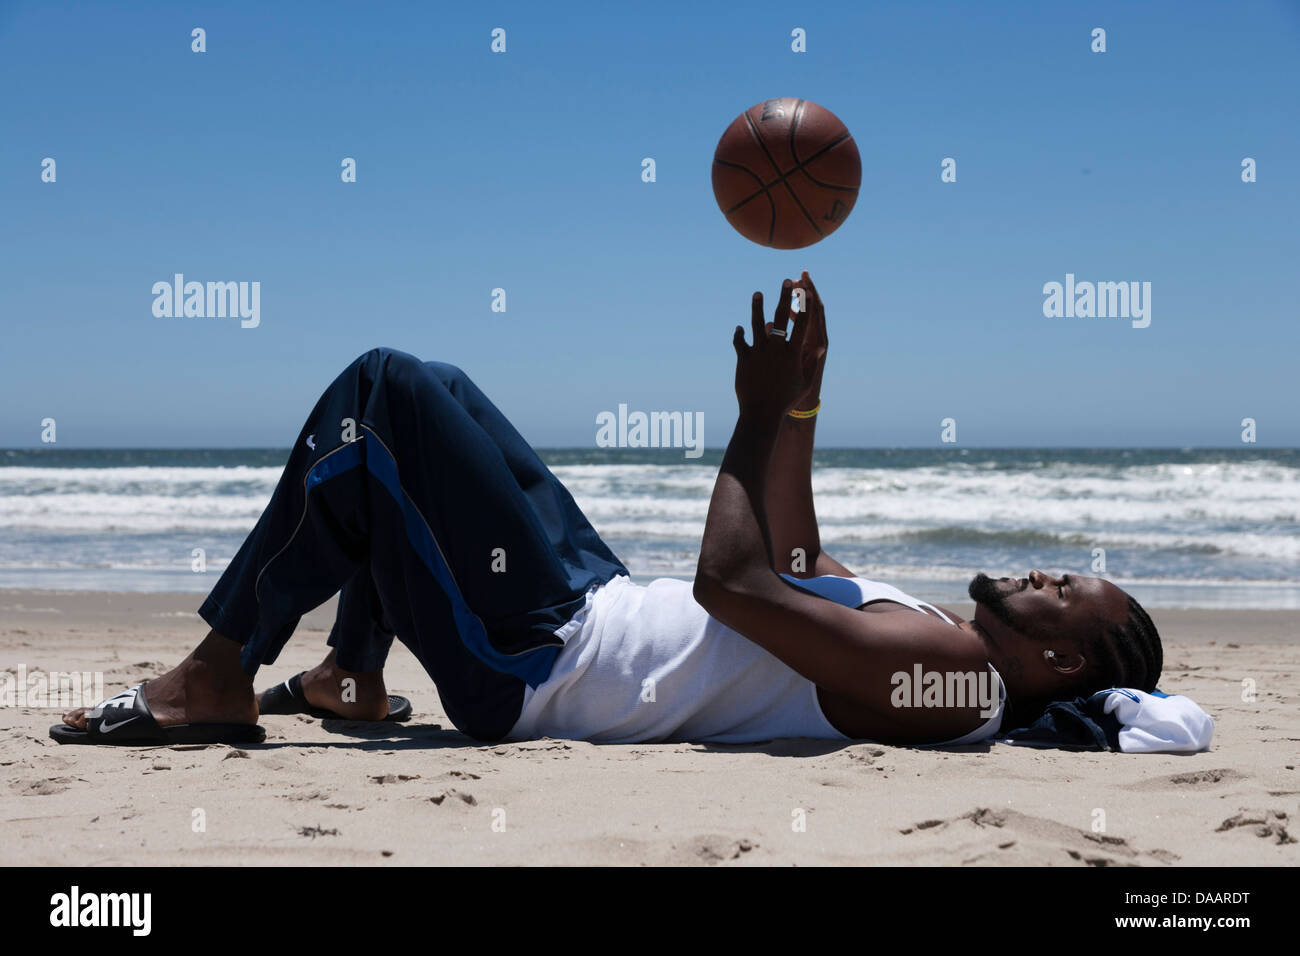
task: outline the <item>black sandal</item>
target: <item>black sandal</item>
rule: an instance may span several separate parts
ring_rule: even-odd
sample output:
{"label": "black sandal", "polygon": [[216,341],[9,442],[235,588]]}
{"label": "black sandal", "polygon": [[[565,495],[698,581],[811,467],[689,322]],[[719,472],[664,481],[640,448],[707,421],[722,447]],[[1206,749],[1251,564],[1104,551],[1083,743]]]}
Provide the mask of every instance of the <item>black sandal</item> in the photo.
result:
{"label": "black sandal", "polygon": [[260,743],[265,740],[265,729],[255,724],[207,723],[161,726],[154,717],[146,702],[142,689],[146,681],[98,704],[88,715],[87,729],[82,730],[63,723],[50,727],[50,737],[60,744],[135,746],[165,746],[179,744],[235,744]]}
{"label": "black sandal", "polygon": [[[303,672],[264,692],[259,698],[259,712],[264,715],[280,715],[305,714],[320,719],[358,720],[309,704],[302,689]],[[389,711],[381,722],[402,722],[410,719],[412,712],[411,702],[406,697],[388,694]]]}

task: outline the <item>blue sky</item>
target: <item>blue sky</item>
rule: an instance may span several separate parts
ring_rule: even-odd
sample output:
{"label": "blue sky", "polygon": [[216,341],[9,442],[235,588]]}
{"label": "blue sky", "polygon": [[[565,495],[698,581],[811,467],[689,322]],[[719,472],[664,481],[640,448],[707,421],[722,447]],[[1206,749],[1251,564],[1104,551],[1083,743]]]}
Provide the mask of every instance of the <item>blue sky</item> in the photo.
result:
{"label": "blue sky", "polygon": [[[734,419],[732,328],[747,321],[750,294],[809,268],[827,305],[831,344],[819,439],[826,446],[937,446],[942,417],[955,417],[962,446],[1238,445],[1241,419],[1256,418],[1261,446],[1300,445],[1296,280],[1300,249],[1300,110],[1300,3],[1259,0],[1239,3],[747,3],[741,15],[703,4],[0,4],[0,447],[38,445],[41,418],[56,418],[60,446],[287,446],[330,378],[362,350],[384,344],[463,366],[535,445],[593,445],[600,410],[702,410],[708,446],[725,445]],[[864,165],[857,208],[837,234],[806,250],[775,251],[746,242],[725,222],[712,197],[709,165],[718,136],[735,115],[762,98],[806,97],[836,112],[854,134]],[[1096,281],[1150,281],[1152,325],[1135,330],[1123,319],[1045,319],[1042,286],[1070,274]],[[179,271],[194,280],[261,282],[261,323],[154,317],[152,286]],[[357,159],[357,183],[340,182],[342,157]],[[939,181],[942,158],[957,159],[957,183]],[[1090,31],[1107,29],[1107,53],[1090,52]],[[207,53],[190,52],[192,28],[207,30]],[[490,52],[492,28],[506,29],[507,53]],[[806,29],[808,53],[790,52],[793,28]],[[40,182],[43,158],[57,160],[57,183]],[[1241,182],[1240,161],[1257,160],[1258,182]],[[641,182],[641,159],[656,159],[657,183]],[[494,287],[506,288],[507,312],[490,311]]]}

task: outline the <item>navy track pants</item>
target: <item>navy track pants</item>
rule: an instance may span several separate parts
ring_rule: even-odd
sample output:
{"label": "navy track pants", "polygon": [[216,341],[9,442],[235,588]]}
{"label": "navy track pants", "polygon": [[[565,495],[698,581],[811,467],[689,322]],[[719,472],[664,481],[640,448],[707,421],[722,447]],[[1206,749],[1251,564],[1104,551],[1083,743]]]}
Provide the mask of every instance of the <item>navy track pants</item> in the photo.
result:
{"label": "navy track pants", "polygon": [[448,715],[459,730],[481,741],[501,740],[518,719],[526,686],[536,686],[548,678],[562,643],[553,633],[583,606],[588,590],[628,571],[592,528],[568,492],[503,415],[459,368],[390,349],[374,349],[350,364],[319,398],[292,450],[285,470],[265,511],[198,612],[215,631],[243,644],[242,665],[248,674],[275,660],[302,615],[341,591],[331,642],[340,668],[364,673],[382,667],[394,635],[410,649],[433,679]]}

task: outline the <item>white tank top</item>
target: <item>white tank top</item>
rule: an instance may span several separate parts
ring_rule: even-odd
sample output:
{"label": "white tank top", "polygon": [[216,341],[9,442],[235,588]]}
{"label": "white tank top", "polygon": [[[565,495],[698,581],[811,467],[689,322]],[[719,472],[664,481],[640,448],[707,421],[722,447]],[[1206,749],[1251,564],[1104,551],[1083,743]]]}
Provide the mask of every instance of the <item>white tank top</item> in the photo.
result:
{"label": "white tank top", "polygon": [[[664,577],[640,586],[621,574],[588,593],[585,607],[554,633],[565,642],[549,678],[538,687],[526,689],[521,715],[507,737],[510,741],[546,737],[616,743],[677,741],[741,743],[789,737],[847,740],[823,715],[814,684],[758,645],[712,618],[694,599],[692,582]],[[887,584],[856,577],[822,576],[804,579],[781,575],[791,583],[852,608],[877,600],[890,600],[920,611],[928,607],[949,623],[954,623],[939,611]],[[999,687],[998,711],[983,726],[947,744],[973,743],[996,733],[1005,701],[1005,688],[990,664]]]}

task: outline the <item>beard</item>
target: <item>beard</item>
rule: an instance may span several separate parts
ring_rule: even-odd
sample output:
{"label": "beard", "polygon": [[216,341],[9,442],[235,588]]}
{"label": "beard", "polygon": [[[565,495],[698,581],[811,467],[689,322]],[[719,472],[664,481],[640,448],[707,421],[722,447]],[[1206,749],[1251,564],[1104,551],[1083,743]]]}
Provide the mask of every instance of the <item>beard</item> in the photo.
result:
{"label": "beard", "polygon": [[980,572],[973,578],[968,587],[968,595],[976,604],[984,607],[988,610],[1004,624],[1013,630],[1020,631],[1017,621],[1005,602],[1007,595],[1016,591],[1007,592],[999,587],[999,582]]}

